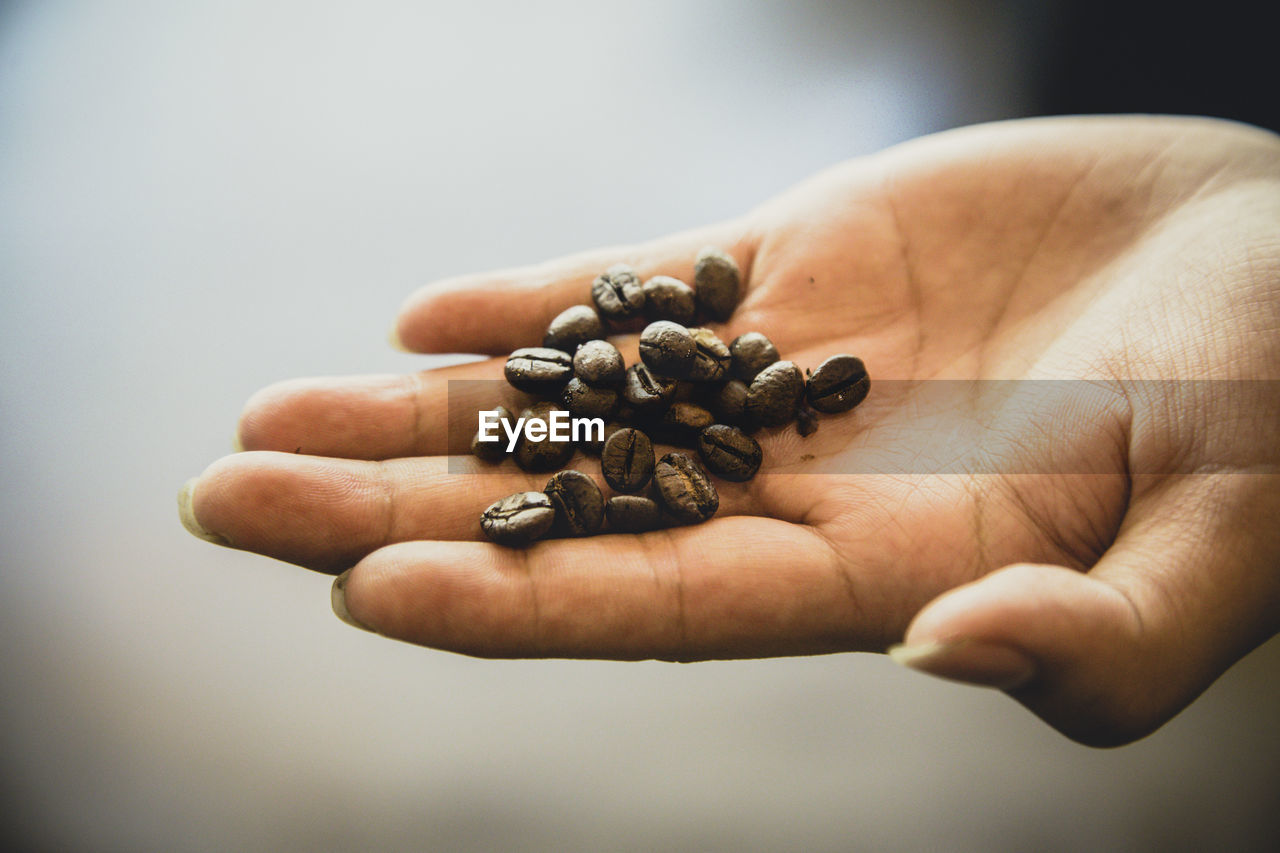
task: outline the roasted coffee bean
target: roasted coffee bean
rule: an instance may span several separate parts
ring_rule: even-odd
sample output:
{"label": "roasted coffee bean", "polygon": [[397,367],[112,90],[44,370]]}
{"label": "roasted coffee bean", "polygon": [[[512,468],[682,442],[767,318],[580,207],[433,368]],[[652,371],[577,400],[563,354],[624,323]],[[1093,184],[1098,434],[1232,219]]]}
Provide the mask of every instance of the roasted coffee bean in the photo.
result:
{"label": "roasted coffee bean", "polygon": [[608,419],[616,409],[619,398],[618,392],[611,388],[589,386],[576,376],[567,383],[561,398],[563,404],[575,417]]}
{"label": "roasted coffee bean", "polygon": [[804,392],[804,379],[798,367],[792,361],[778,361],[762,370],[748,387],[746,403],[746,415],[748,419],[762,426],[779,426],[795,418],[799,402]]}
{"label": "roasted coffee bean", "polygon": [[621,383],[625,374],[625,366],[623,358],[614,345],[604,340],[597,339],[583,343],[573,357],[573,367],[575,376],[587,384],[594,386],[611,386]]}
{"label": "roasted coffee bean", "polygon": [[676,379],[688,377],[693,367],[695,348],[694,340],[688,329],[677,323],[663,320],[651,323],[642,332],[639,341],[639,354],[645,365],[655,374]]}
{"label": "roasted coffee bean", "polygon": [[542,347],[530,347],[515,350],[508,358],[504,370],[507,381],[519,390],[538,395],[557,395],[572,375],[572,358],[564,351]]}
{"label": "roasted coffee bean", "polygon": [[645,297],[641,280],[629,265],[619,264],[611,267],[595,279],[592,286],[592,299],[601,318],[608,322],[618,324],[641,315],[645,301]]}
{"label": "roasted coffee bean", "polygon": [[655,466],[654,477],[657,497],[673,518],[682,523],[696,523],[704,521],[713,516],[719,507],[719,499],[717,491],[701,465],[689,455],[679,452],[672,452],[663,456]]}
{"label": "roasted coffee bean", "polygon": [[490,441],[481,441],[479,428],[471,443],[471,451],[476,457],[489,462],[499,462],[506,458],[509,439],[506,430],[501,424],[507,423],[514,429],[515,417],[507,407],[499,405],[492,409],[498,413],[498,427],[490,431],[491,438],[495,434],[498,439]]}
{"label": "roasted coffee bean", "polygon": [[495,441],[481,441],[478,430],[470,445],[471,453],[476,457],[486,462],[495,463],[503,461],[506,457],[507,438],[501,436]]}
{"label": "roasted coffee bean", "polygon": [[715,418],[709,410],[695,403],[676,401],[664,413],[658,425],[658,431],[663,441],[681,446],[694,447],[702,430],[716,422]]}
{"label": "roasted coffee bean", "polygon": [[700,402],[705,398],[709,387],[715,387],[705,383],[700,383],[687,380],[677,380],[675,392],[673,396],[673,402]]}
{"label": "roasted coffee bean", "polygon": [[522,436],[518,441],[513,455],[518,466],[523,470],[533,473],[540,473],[554,470],[563,466],[573,457],[574,445],[570,442],[556,442],[548,439],[540,440],[532,440]]}
{"label": "roasted coffee bean", "polygon": [[604,445],[612,434],[621,429],[626,428],[626,424],[615,420],[605,422],[602,436],[597,440],[595,430],[587,430],[585,436],[578,441],[578,447],[587,453],[598,456],[602,451]]}
{"label": "roasted coffee bean", "polygon": [[721,380],[725,377],[731,361],[730,351],[723,341],[710,330],[703,328],[689,329],[695,347],[692,367],[684,378],[699,382],[712,382]]}
{"label": "roasted coffee bean", "polygon": [[740,271],[735,259],[716,247],[705,247],[696,257],[693,287],[698,307],[707,317],[720,322],[727,321],[738,304],[740,285]]}
{"label": "roasted coffee bean", "polygon": [[818,427],[818,415],[806,402],[802,401],[797,411],[796,420],[796,428],[799,435],[803,437],[807,437],[817,431]]}
{"label": "roasted coffee bean", "polygon": [[667,320],[686,326],[693,322],[696,315],[696,305],[694,289],[684,282],[672,277],[659,275],[650,279],[643,284],[645,299],[644,315],[649,321]]}
{"label": "roasted coffee bean", "polygon": [[743,382],[734,378],[720,386],[710,400],[710,407],[718,423],[737,425],[744,421],[748,386]]}
{"label": "roasted coffee bean", "polygon": [[489,540],[508,547],[523,547],[542,537],[551,529],[556,517],[556,512],[549,497],[543,492],[526,491],[513,494],[497,501],[484,510],[480,522],[482,531]]}
{"label": "roasted coffee bean", "polygon": [[732,357],[731,372],[734,377],[745,383],[750,383],[761,370],[780,359],[778,351],[772,342],[760,332],[749,332],[735,338],[728,346]]}
{"label": "roasted coffee bean", "polygon": [[859,404],[868,394],[870,383],[868,373],[861,359],[845,354],[829,357],[810,375],[806,388],[806,396],[809,403],[815,410],[825,413],[842,413],[850,410]]}
{"label": "roasted coffee bean", "polygon": [[543,343],[544,347],[560,350],[572,355],[581,344],[604,337],[603,325],[594,308],[587,305],[577,305],[566,309],[552,320],[544,336]]}
{"label": "roasted coffee bean", "polygon": [[584,473],[571,469],[558,472],[551,477],[544,490],[555,510],[556,519],[553,528],[556,533],[566,536],[582,536],[591,535],[599,531],[603,524],[604,516],[604,497],[593,479]]}
{"label": "roasted coffee bean", "polygon": [[655,463],[655,459],[651,441],[645,433],[633,428],[623,428],[614,433],[606,442],[601,453],[601,470],[605,480],[612,489],[621,492],[636,492],[643,488],[651,478]]}
{"label": "roasted coffee bean", "polygon": [[606,500],[605,513],[610,531],[622,533],[639,533],[657,529],[661,523],[661,512],[657,503],[649,498],[636,495],[615,495]]}
{"label": "roasted coffee bean", "polygon": [[561,410],[561,407],[551,402],[545,401],[541,401],[532,404],[524,409],[518,414],[520,418],[528,419],[535,418],[550,423],[550,418],[554,412]]}
{"label": "roasted coffee bean", "polygon": [[[551,413],[560,409],[551,403],[538,403],[526,409],[521,413],[521,417],[526,419],[526,425],[519,438],[513,455],[520,469],[531,472],[544,472],[554,470],[566,464],[573,455],[575,445],[570,441],[554,441],[550,439],[551,421]],[[528,435],[529,420],[540,420],[547,426],[543,432],[547,437],[539,439],[530,439]]]}
{"label": "roasted coffee bean", "polygon": [[723,424],[714,424],[703,430],[698,439],[698,449],[704,463],[711,472],[727,480],[741,482],[751,479],[757,473],[762,461],[762,451],[758,442],[738,428]]}
{"label": "roasted coffee bean", "polygon": [[655,375],[642,364],[636,364],[627,369],[624,381],[623,392],[623,400],[634,408],[636,414],[652,413],[663,410],[670,402],[676,390],[676,381]]}

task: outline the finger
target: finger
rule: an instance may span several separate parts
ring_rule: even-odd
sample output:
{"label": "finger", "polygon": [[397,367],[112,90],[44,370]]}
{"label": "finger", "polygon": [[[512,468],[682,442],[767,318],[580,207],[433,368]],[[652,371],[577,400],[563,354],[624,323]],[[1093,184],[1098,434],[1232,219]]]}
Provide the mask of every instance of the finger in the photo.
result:
{"label": "finger", "polygon": [[531,401],[502,379],[502,362],[496,359],[408,374],[310,378],[278,382],[256,393],[246,404],[237,429],[238,448],[371,460],[416,456],[467,453],[478,424],[477,413],[502,404],[517,412]]}
{"label": "finger", "polygon": [[600,249],[537,265],[445,280],[424,287],[411,296],[401,309],[392,335],[404,349],[421,352],[459,352],[505,354],[518,347],[540,345],[548,324],[557,314],[574,304],[591,304],[590,287],[594,278],[615,263],[630,263],[644,279],[659,274],[670,275],[691,283],[695,257],[705,245],[717,245],[734,256],[748,281],[754,243],[741,223],[729,223],[686,232],[635,246]]}
{"label": "finger", "polygon": [[907,632],[906,645],[893,652],[901,662],[943,677],[1001,687],[1069,737],[1093,745],[1116,745],[1142,737],[1175,715],[1233,663],[1280,628],[1280,536],[1273,522],[1280,510],[1280,475],[1224,473],[1183,476],[1132,507],[1119,539],[1088,575],[1057,566],[1015,564],[945,594],[921,610]]}
{"label": "finger", "polygon": [[683,660],[817,653],[851,649],[872,632],[830,546],[811,528],[771,518],[716,518],[701,525],[635,535],[541,542],[526,551],[514,551],[479,542],[415,542],[392,546],[371,554],[335,583],[334,610],[351,622],[384,635],[447,650],[492,657],[564,657]]}
{"label": "finger", "polygon": [[[481,540],[480,515],[489,504],[516,491],[543,490],[551,474],[522,473],[512,462],[493,467],[471,457],[432,457],[373,462],[266,452],[246,452],[222,458],[189,485],[181,512],[184,523],[196,536],[322,571],[335,572],[348,568],[372,551],[392,543],[414,540]],[[721,516],[754,512],[758,502],[747,484],[718,483]],[[584,471],[603,487],[598,461],[579,456],[567,465]]]}
{"label": "finger", "polygon": [[[239,421],[234,442],[237,450],[264,450],[370,460],[430,455],[467,454],[478,425],[478,413],[503,404],[517,414],[535,399],[514,389],[503,377],[503,359],[488,360],[406,374],[303,378],[276,383],[254,394],[246,404]],[[629,364],[638,359],[634,336],[613,339]]]}

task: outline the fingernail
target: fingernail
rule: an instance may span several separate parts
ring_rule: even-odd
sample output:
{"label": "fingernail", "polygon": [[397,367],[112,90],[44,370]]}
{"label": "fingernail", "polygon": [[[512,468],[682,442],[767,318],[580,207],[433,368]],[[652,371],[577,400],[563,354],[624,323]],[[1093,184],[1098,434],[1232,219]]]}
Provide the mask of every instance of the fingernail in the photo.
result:
{"label": "fingernail", "polygon": [[206,529],[196,519],[192,509],[192,494],[194,486],[198,478],[193,478],[185,482],[177,497],[180,519],[184,527],[193,535],[205,541],[221,546],[230,547],[230,542],[222,536]]}
{"label": "fingernail", "polygon": [[238,430],[233,436],[231,444],[232,448],[232,451],[236,453],[243,452],[245,448],[238,432]]}
{"label": "fingernail", "polygon": [[345,602],[345,587],[352,569],[348,569],[340,574],[335,578],[331,588],[331,607],[336,616],[345,623],[359,629],[373,633],[377,632],[359,622],[350,614]]}
{"label": "fingernail", "polygon": [[889,657],[898,664],[935,676],[977,685],[994,687],[1003,690],[1011,690],[1026,684],[1035,675],[1037,667],[1034,661],[1022,651],[1009,646],[968,639],[951,641],[928,641],[920,643],[896,645],[887,650]]}
{"label": "fingernail", "polygon": [[413,352],[404,345],[398,333],[398,324],[392,326],[388,334],[388,342],[391,347],[402,352],[409,353]]}

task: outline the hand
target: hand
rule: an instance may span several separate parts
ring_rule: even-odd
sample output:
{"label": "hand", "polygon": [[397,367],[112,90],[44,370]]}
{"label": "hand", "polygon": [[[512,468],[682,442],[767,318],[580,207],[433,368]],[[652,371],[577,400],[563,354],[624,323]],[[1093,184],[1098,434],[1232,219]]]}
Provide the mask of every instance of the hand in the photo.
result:
{"label": "hand", "polygon": [[[1280,448],[1274,438],[1280,407],[1274,384],[1177,380],[1280,380],[1280,142],[1265,132],[1205,119],[1071,118],[986,125],[928,137],[827,171],[736,221],[642,245],[426,286],[405,304],[396,329],[405,347],[422,352],[483,352],[497,358],[408,376],[304,380],[273,385],[250,400],[239,426],[244,452],[217,461],[187,491],[184,518],[192,530],[231,545],[325,571],[352,569],[335,583],[335,606],[355,622],[390,637],[476,655],[689,659],[879,650],[906,637],[895,658],[928,672],[1002,688],[1069,737],[1091,744],[1119,744],[1153,731],[1280,625]],[[801,440],[791,428],[762,433],[766,468],[750,484],[719,483],[722,510],[708,523],[633,536],[544,541],[520,552],[479,541],[478,513],[513,490],[541,489],[546,477],[469,461],[465,473],[449,472],[448,418],[473,420],[492,399],[445,407],[449,379],[499,378],[506,352],[537,343],[552,316],[587,300],[591,278],[615,261],[689,280],[696,252],[709,243],[730,250],[744,270],[745,298],[720,337],[758,329],[802,367],[843,351],[863,357],[873,378],[870,397],[849,415],[824,417],[818,434]],[[1040,379],[1081,379],[1042,408],[1009,391]],[[958,440],[959,426],[977,427],[975,442]],[[933,379],[1021,381],[945,385]],[[634,334],[620,341],[631,363]],[[1077,395],[1104,386],[1121,394]]]}

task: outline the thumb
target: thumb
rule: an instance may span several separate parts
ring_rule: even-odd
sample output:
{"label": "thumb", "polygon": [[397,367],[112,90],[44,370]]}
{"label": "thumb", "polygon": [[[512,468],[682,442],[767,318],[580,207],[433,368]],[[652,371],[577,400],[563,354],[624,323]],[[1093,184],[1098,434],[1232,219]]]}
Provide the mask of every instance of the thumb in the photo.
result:
{"label": "thumb", "polygon": [[904,644],[889,650],[893,660],[932,675],[1006,690],[1068,736],[1096,746],[1140,737],[1151,713],[1149,699],[1134,681],[1132,658],[1150,638],[1144,635],[1142,618],[1121,591],[1086,574],[1060,566],[1016,563],[944,594],[925,607],[909,626]]}
{"label": "thumb", "polygon": [[1226,474],[1190,477],[1131,507],[1120,537],[1089,573],[1053,565],[1016,563],[944,594],[924,607],[909,626],[904,644],[889,650],[894,660],[929,674],[1003,689],[1069,738],[1094,746],[1118,746],[1149,734],[1185,707],[1234,662],[1276,632],[1280,616],[1280,586],[1275,569],[1280,551],[1273,515],[1276,501],[1275,479]]}

